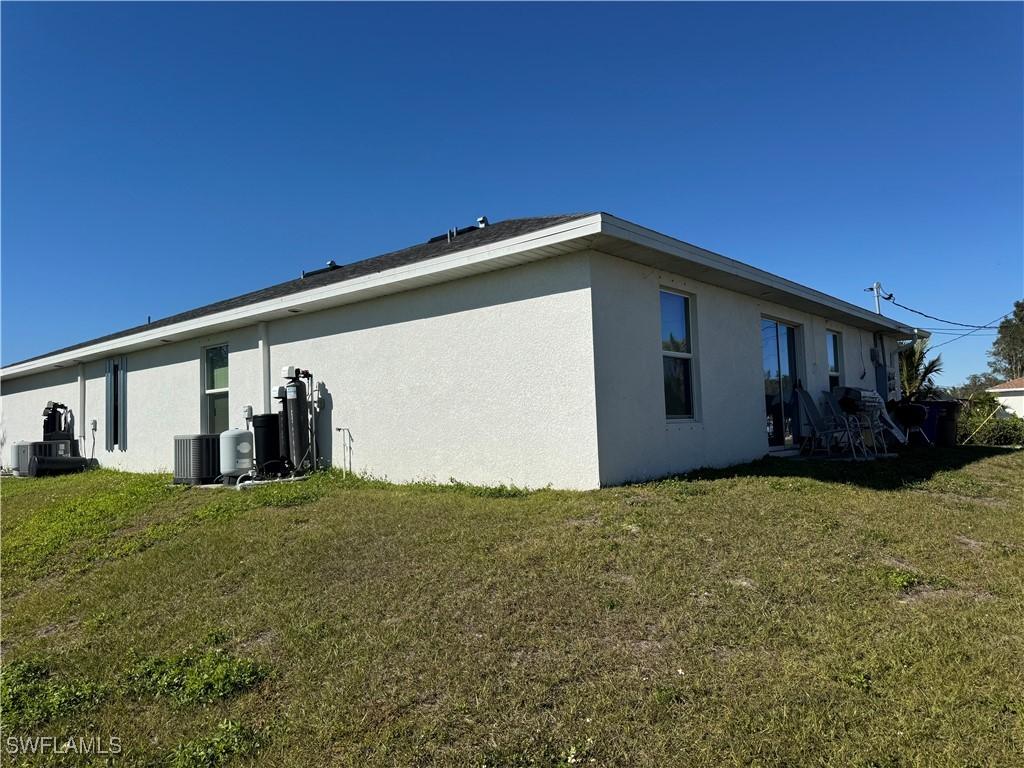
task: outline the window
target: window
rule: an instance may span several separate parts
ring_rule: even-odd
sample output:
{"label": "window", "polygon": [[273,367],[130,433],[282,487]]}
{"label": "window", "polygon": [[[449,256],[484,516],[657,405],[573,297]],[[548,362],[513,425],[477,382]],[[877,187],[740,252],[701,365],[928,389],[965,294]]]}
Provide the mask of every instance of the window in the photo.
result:
{"label": "window", "polygon": [[229,416],[228,409],[228,347],[223,345],[206,348],[205,352],[204,377],[204,428],[206,432],[218,434],[228,429]]}
{"label": "window", "polygon": [[693,348],[689,297],[668,291],[660,291],[661,337],[666,417],[670,419],[691,419],[695,417],[693,377]]}
{"label": "window", "polygon": [[105,396],[105,433],[106,451],[112,451],[116,448],[122,451],[127,450],[127,359],[124,355],[120,357],[108,359],[106,363]]}
{"label": "window", "polygon": [[829,331],[826,334],[826,341],[828,365],[829,385],[830,390],[842,385],[842,338],[840,333]]}
{"label": "window", "polygon": [[761,318],[761,333],[766,423],[768,443],[771,448],[787,448],[799,443],[800,434],[796,390],[799,386],[797,359],[797,327],[769,318]]}

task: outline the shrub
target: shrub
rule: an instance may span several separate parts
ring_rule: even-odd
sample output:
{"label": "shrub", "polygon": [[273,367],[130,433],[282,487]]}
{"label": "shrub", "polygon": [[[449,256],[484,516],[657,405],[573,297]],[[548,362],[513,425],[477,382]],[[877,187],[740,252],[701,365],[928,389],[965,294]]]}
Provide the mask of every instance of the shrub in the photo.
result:
{"label": "shrub", "polygon": [[[969,444],[974,445],[1004,446],[1024,444],[1024,419],[1014,416],[1007,418],[991,418],[985,421],[990,412],[984,413],[977,409],[958,420],[958,427],[957,442],[962,444],[970,438]],[[977,434],[972,435],[977,429]]]}

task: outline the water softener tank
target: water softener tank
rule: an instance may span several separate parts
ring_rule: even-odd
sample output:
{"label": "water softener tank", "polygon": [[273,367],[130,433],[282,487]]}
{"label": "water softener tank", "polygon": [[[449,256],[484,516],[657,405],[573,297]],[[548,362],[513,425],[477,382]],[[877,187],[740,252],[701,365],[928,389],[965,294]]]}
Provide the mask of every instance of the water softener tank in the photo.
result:
{"label": "water softener tank", "polygon": [[303,470],[307,468],[311,458],[307,456],[309,445],[309,427],[307,401],[305,384],[299,379],[293,379],[286,386],[286,405],[290,458],[292,465],[298,470]]}
{"label": "water softener tank", "polygon": [[275,413],[254,415],[252,421],[256,464],[261,473],[268,474],[276,474],[282,471],[282,452],[280,446],[279,415]]}
{"label": "water softener tank", "polygon": [[250,471],[253,467],[253,434],[247,430],[237,429],[230,429],[221,433],[219,438],[220,456],[220,472],[226,483],[230,483],[234,479]]}

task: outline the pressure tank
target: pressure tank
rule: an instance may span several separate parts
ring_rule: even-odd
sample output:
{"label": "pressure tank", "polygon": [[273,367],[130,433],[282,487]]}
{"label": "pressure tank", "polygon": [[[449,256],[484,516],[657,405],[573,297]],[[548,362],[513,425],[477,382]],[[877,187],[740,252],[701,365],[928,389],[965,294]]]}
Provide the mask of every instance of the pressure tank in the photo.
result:
{"label": "pressure tank", "polygon": [[253,467],[253,435],[249,430],[235,429],[230,429],[221,433],[219,441],[220,455],[220,472],[226,483],[230,483],[232,478],[236,478],[250,471]]}
{"label": "pressure tank", "polygon": [[293,379],[288,382],[286,389],[286,404],[290,458],[292,464],[296,470],[306,470],[311,462],[311,457],[307,455],[309,446],[309,421],[305,382],[299,379]]}

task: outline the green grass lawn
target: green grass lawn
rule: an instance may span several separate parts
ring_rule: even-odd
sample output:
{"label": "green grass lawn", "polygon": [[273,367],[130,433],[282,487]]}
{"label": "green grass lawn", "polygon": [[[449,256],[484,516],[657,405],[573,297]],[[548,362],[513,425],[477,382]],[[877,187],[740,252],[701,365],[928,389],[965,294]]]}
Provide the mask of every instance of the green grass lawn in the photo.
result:
{"label": "green grass lawn", "polygon": [[585,493],[430,485],[396,486],[333,475],[245,492],[170,487],[168,477],[101,472],[37,480],[5,479],[2,484],[3,764],[77,764],[68,757],[7,755],[8,738],[35,735],[120,738],[115,765],[410,766],[720,766],[725,765],[980,766],[1024,764],[1024,452],[958,448],[869,465],[773,460],[686,478]]}

